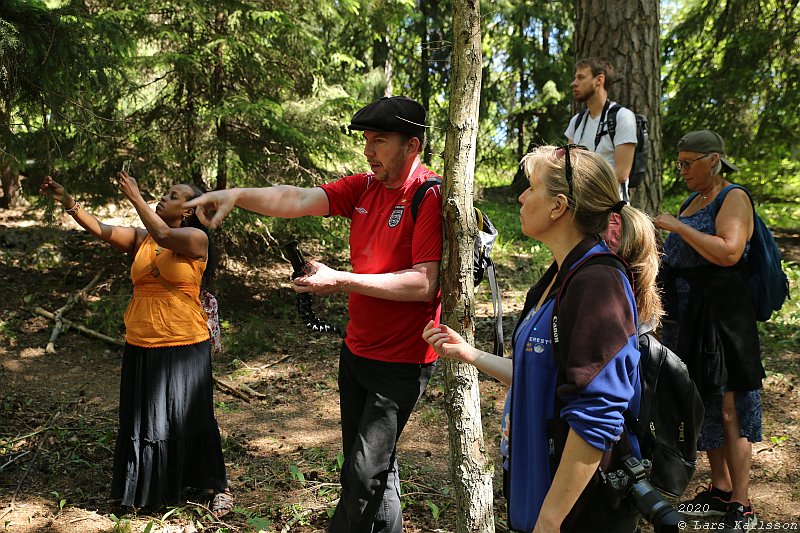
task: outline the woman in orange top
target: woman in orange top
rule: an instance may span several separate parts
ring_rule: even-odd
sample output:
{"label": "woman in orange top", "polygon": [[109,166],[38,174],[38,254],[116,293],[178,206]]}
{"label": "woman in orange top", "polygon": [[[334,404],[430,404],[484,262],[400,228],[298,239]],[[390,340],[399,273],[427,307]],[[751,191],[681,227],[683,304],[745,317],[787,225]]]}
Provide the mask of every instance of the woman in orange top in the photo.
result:
{"label": "woman in orange top", "polygon": [[[185,202],[202,194],[202,190],[190,184],[173,185],[162,197],[153,211],[142,197],[135,180],[123,171],[117,175],[119,189],[133,205],[146,229],[114,226],[101,223],[50,177],[46,177],[39,191],[58,200],[81,227],[116,248],[134,256],[131,275],[134,286],[133,297],[125,314],[126,338],[120,384],[119,430],[115,450],[111,496],[125,506],[153,508],[184,501],[186,488],[203,491],[211,496],[211,511],[219,517],[231,510],[233,499],[228,487],[219,431],[214,415],[209,333],[199,298],[200,287],[213,273],[213,254],[208,235],[191,208],[183,208]],[[182,291],[188,298],[174,292]]]}

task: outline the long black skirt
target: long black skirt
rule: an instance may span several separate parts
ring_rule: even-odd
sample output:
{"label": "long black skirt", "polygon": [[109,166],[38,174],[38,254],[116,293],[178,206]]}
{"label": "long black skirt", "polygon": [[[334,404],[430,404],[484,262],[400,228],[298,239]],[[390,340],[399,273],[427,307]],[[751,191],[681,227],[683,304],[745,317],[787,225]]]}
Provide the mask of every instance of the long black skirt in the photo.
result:
{"label": "long black skirt", "polygon": [[155,348],[143,348],[126,344],[123,357],[120,388],[119,429],[115,450],[111,499],[121,499],[122,505],[137,507],[158,507],[183,502],[185,488],[204,489],[220,492],[228,486],[219,430],[213,411],[213,387],[209,341],[186,346]]}

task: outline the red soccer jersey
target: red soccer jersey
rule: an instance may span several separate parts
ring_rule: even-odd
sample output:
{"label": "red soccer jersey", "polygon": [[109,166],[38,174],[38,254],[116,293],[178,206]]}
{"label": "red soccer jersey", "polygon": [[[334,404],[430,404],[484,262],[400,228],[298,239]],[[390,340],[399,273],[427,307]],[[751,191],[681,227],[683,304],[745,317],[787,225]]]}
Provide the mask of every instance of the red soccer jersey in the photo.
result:
{"label": "red soccer jersey", "polygon": [[[411,269],[415,264],[441,260],[442,244],[441,194],[438,186],[429,189],[420,205],[416,222],[412,219],[410,205],[415,191],[421,183],[436,174],[420,165],[399,189],[389,190],[370,173],[348,176],[322,186],[328,196],[331,214],[351,218],[350,239],[350,251],[352,272],[362,274],[387,273]],[[355,355],[382,361],[419,364],[434,362],[437,357],[432,348],[420,337],[428,320],[439,321],[441,296],[438,292],[433,300],[425,302],[387,300],[354,293],[349,294],[349,320],[345,343]]]}

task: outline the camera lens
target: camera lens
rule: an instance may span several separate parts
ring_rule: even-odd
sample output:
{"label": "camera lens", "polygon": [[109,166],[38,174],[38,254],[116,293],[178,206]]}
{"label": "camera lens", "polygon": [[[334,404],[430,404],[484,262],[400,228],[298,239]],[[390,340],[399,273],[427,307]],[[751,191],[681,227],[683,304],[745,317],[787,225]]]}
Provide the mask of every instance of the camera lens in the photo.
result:
{"label": "camera lens", "polygon": [[663,496],[648,481],[643,479],[634,484],[631,488],[631,495],[636,506],[639,511],[654,527],[656,533],[664,533],[678,530],[677,525],[681,520],[681,516]]}

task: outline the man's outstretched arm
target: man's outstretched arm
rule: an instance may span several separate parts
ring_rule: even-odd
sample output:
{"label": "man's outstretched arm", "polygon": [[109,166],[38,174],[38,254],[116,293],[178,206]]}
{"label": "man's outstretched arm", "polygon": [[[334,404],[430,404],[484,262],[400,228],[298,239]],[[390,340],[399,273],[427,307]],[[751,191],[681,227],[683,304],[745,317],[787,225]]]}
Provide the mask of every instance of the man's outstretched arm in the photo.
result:
{"label": "man's outstretched arm", "polygon": [[303,216],[316,215],[321,216],[329,214],[330,209],[327,194],[320,188],[303,188],[286,185],[273,186],[275,187],[257,188],[237,188],[208,192],[188,202],[185,207],[195,207],[199,218],[206,225],[213,228],[217,227],[235,206],[268,216],[282,218],[295,218]]}

